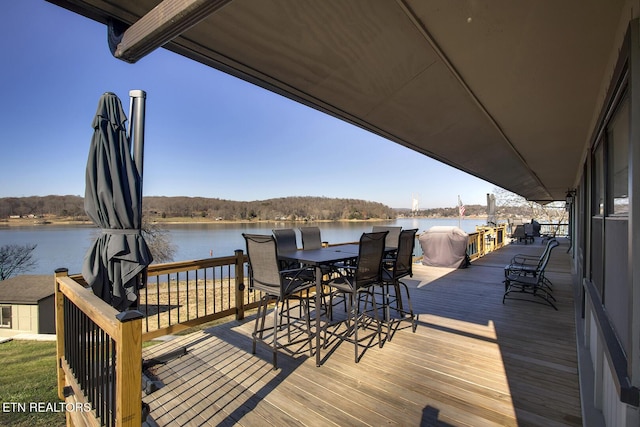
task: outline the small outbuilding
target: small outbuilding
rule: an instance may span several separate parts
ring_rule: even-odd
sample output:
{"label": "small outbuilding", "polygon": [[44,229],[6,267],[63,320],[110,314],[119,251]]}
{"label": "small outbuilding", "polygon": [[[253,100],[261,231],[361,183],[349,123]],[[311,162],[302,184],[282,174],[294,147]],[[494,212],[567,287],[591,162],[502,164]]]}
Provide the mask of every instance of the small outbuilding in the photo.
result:
{"label": "small outbuilding", "polygon": [[23,275],[0,281],[0,337],[10,337],[20,334],[28,333],[35,334],[55,334],[55,303],[53,275]]}
{"label": "small outbuilding", "polygon": [[422,264],[430,266],[456,268],[465,268],[468,264],[467,249],[469,237],[468,234],[458,227],[450,226],[435,226],[419,236],[419,241],[423,254]]}

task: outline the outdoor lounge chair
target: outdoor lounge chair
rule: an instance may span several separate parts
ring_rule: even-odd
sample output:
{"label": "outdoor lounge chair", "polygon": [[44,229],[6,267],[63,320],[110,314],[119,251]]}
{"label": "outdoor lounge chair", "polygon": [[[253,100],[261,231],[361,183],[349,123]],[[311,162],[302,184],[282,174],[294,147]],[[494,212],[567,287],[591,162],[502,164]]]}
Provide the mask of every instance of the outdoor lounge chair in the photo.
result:
{"label": "outdoor lounge chair", "polygon": [[524,224],[525,238],[525,243],[529,242],[534,243],[536,234],[535,228],[533,223],[526,223],[528,224]]}
{"label": "outdoor lounge chair", "polygon": [[[524,274],[535,276],[542,263],[547,255],[551,250],[559,245],[558,241],[554,238],[551,238],[547,243],[543,252],[539,257],[523,254],[518,254],[512,257],[510,264],[505,267],[505,269],[511,272],[520,271]],[[553,284],[545,277],[545,281],[544,283],[550,290]]]}
{"label": "outdoor lounge chair", "polygon": [[[265,235],[247,234],[243,233],[249,260],[250,282],[250,289],[261,291],[262,295],[256,317],[254,331],[252,335],[253,340],[252,351],[255,355],[257,341],[261,341],[272,349],[273,357],[273,368],[277,370],[277,356],[278,350],[307,340],[311,356],[312,352],[312,335],[309,314],[309,289],[315,287],[315,282],[305,278],[314,276],[305,274],[309,269],[303,268],[292,270],[281,270],[279,266],[276,241],[273,236]],[[302,308],[301,315],[295,318],[289,306],[289,300],[297,300]],[[275,301],[273,312],[273,326],[265,326],[268,305],[271,301]],[[293,341],[291,337],[291,326],[301,320],[306,324],[306,331],[297,328]],[[287,339],[284,344],[279,341],[278,332],[286,326],[287,330]],[[271,331],[271,335],[265,338],[263,333]],[[304,338],[297,338],[302,334]]]}
{"label": "outdoor lounge chair", "polygon": [[524,225],[520,224],[521,225],[516,225],[516,226],[512,233],[511,238],[520,242],[520,241],[525,239],[526,235],[525,234]]}
{"label": "outdoor lounge chair", "polygon": [[[518,242],[524,241],[525,244],[529,243],[530,240],[533,244],[534,238],[532,234],[534,230],[530,227],[526,226],[531,224],[529,224],[521,225],[517,225],[511,236],[512,239],[517,239]],[[530,228],[529,232],[527,234],[528,228]]]}
{"label": "outdoor lounge chair", "polygon": [[[517,299],[549,304],[557,311],[557,308],[554,303],[556,301],[552,294],[545,275],[545,270],[548,264],[552,250],[559,245],[556,240],[556,244],[551,244],[540,264],[536,267],[535,271],[526,271],[518,268],[510,269],[505,267],[505,291],[503,297],[503,305],[506,299]],[[530,294],[533,298],[525,297]]]}
{"label": "outdoor lounge chair", "polygon": [[[385,313],[385,318],[388,328],[388,339],[391,340],[391,328],[393,323],[398,323],[405,320],[411,322],[412,331],[415,332],[416,328],[416,317],[414,314],[408,287],[401,279],[408,276],[412,276],[413,252],[415,245],[415,237],[417,229],[402,230],[399,237],[397,254],[395,258],[390,260],[385,259],[383,263],[382,280],[383,297]],[[405,291],[408,308],[404,308],[402,293],[402,287]],[[401,316],[395,319],[391,319],[391,309]]]}
{"label": "outdoor lounge chair", "polygon": [[[344,296],[347,302],[347,319],[336,323],[329,323],[323,328],[325,333],[324,347],[328,346],[327,334],[331,334],[342,340],[354,342],[355,348],[355,363],[359,362],[358,348],[365,339],[374,337],[373,333],[364,338],[358,339],[358,330],[374,321],[378,338],[379,346],[382,347],[381,324],[374,292],[374,287],[381,284],[382,266],[382,260],[385,248],[385,239],[387,232],[363,233],[359,242],[359,249],[357,262],[355,266],[346,266],[337,271],[337,277],[327,283],[331,290],[331,297],[338,295]],[[360,309],[363,295],[368,296],[364,300],[364,309]],[[342,323],[346,323],[347,328],[343,331],[339,330]],[[371,309],[367,309],[367,304],[371,303]]]}

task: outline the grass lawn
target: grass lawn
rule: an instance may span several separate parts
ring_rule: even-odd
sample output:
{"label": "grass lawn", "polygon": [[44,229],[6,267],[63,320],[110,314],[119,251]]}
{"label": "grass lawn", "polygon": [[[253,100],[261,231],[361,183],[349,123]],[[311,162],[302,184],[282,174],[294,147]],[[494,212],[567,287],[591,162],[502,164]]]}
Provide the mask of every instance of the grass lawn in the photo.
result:
{"label": "grass lawn", "polygon": [[[10,426],[27,427],[46,426],[50,427],[65,426],[65,412],[46,412],[46,404],[50,402],[58,407],[60,400],[57,395],[56,356],[56,342],[22,341],[14,340],[0,344],[0,358],[2,365],[0,376],[0,426]],[[45,412],[29,411],[31,403],[40,404]],[[25,404],[27,410],[23,413],[16,404]]]}

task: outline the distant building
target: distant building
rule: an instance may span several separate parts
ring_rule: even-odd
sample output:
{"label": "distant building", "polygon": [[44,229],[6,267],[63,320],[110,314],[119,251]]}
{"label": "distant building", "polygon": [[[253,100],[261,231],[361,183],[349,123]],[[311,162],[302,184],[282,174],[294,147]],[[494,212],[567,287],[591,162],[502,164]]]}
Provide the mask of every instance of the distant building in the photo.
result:
{"label": "distant building", "polygon": [[54,281],[52,275],[23,275],[0,281],[0,337],[11,337],[21,333],[48,334],[55,334],[55,310]]}

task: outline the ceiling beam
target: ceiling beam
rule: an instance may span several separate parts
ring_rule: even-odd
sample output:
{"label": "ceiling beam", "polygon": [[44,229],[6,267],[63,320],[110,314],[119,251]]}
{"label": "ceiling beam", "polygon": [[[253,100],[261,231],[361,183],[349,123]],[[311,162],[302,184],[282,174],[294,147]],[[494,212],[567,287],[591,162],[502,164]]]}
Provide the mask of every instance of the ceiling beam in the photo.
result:
{"label": "ceiling beam", "polygon": [[110,24],[109,33],[110,41],[115,37],[118,41],[110,44],[113,56],[129,63],[134,63],[154,50],[169,42],[216,11],[224,6],[232,0],[164,0],[136,22],[123,31],[118,31],[118,25]]}

